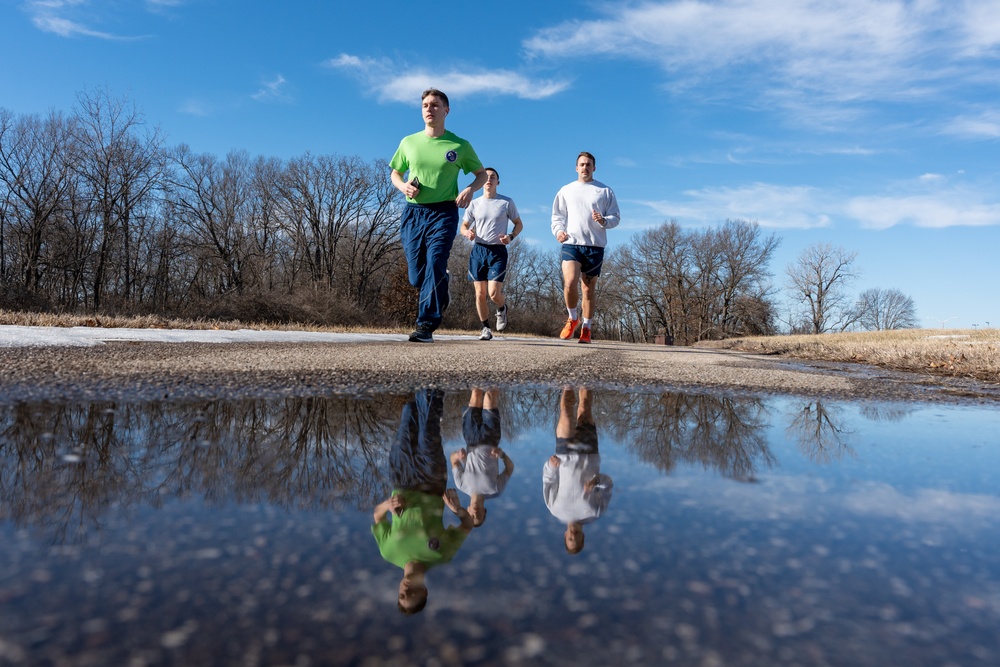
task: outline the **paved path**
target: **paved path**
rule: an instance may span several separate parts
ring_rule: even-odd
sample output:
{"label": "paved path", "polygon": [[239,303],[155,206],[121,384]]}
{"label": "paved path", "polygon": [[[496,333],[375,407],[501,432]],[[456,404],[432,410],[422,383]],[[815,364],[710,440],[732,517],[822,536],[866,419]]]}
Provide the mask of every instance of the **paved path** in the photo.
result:
{"label": "paved path", "polygon": [[252,398],[339,392],[360,393],[402,390],[425,384],[458,389],[474,386],[527,384],[553,386],[586,384],[624,388],[651,388],[705,391],[748,391],[871,400],[962,401],[997,403],[1000,399],[998,389],[982,383],[876,370],[869,367],[802,362],[724,350],[598,342],[589,346],[555,339],[499,338],[483,343],[471,337],[444,337],[429,345],[404,342],[406,337],[383,336],[369,342],[237,342],[217,343],[116,341],[94,347],[0,347],[0,402],[9,403],[28,400],[119,399]]}

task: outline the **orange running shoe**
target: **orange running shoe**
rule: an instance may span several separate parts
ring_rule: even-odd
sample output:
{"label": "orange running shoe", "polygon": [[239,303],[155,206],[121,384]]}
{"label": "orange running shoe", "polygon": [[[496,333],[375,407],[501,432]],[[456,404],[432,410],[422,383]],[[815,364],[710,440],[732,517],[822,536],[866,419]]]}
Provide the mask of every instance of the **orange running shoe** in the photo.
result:
{"label": "orange running shoe", "polygon": [[591,328],[587,326],[583,326],[581,329],[578,343],[591,343]]}
{"label": "orange running shoe", "polygon": [[568,317],[564,326],[559,335],[560,339],[568,339],[572,337],[580,321]]}

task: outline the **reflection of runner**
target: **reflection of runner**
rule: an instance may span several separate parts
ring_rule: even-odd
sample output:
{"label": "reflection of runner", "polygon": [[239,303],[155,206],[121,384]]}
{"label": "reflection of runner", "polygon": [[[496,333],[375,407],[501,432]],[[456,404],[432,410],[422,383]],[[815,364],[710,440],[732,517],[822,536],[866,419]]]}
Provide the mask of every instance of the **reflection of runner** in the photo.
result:
{"label": "reflection of runner", "polygon": [[[503,492],[514,470],[514,463],[499,446],[501,438],[501,427],[498,406],[498,392],[495,388],[487,391],[473,388],[468,407],[463,415],[463,431],[466,447],[453,453],[450,458],[456,487],[471,497],[468,512],[472,515],[474,526],[478,527],[484,522],[487,514],[485,500],[497,497]],[[504,462],[504,471],[500,471],[499,461]]]}
{"label": "reflection of runner", "polygon": [[543,469],[543,491],[546,504],[551,514],[565,524],[564,543],[569,554],[582,552],[584,544],[583,525],[592,522],[604,514],[612,497],[613,481],[609,476],[601,473],[597,432],[592,413],[592,397],[589,390],[581,388],[579,392],[579,405],[574,390],[564,388],[560,400],[560,413],[556,431],[556,453],[549,458]]}
{"label": "reflection of runner", "polygon": [[[426,606],[427,592],[424,575],[429,568],[451,561],[472,528],[472,518],[461,505],[456,490],[447,488],[447,465],[441,440],[440,425],[443,408],[443,392],[436,390],[421,390],[403,407],[399,430],[390,453],[390,469],[393,491],[390,497],[375,507],[372,531],[383,559],[403,569],[403,576],[399,588],[398,606],[401,612],[411,615],[420,611]],[[461,526],[445,528],[443,518],[445,504],[461,519]]]}

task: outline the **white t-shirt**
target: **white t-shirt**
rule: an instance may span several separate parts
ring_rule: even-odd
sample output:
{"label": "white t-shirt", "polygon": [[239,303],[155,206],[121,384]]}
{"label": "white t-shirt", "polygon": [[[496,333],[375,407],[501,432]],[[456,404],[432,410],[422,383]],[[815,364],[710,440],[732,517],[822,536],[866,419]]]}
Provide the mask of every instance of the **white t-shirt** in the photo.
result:
{"label": "white t-shirt", "polygon": [[496,448],[491,446],[476,446],[467,448],[467,453],[464,463],[459,463],[451,468],[457,489],[470,496],[481,493],[486,499],[498,496],[504,491],[510,476],[506,471],[502,474],[499,469],[500,458],[492,455]]}
{"label": "white t-shirt", "polygon": [[463,221],[468,222],[470,227],[476,234],[475,243],[486,244],[501,244],[500,237],[508,232],[508,223],[520,219],[515,203],[508,197],[498,194],[493,199],[485,196],[474,199],[466,209]]}

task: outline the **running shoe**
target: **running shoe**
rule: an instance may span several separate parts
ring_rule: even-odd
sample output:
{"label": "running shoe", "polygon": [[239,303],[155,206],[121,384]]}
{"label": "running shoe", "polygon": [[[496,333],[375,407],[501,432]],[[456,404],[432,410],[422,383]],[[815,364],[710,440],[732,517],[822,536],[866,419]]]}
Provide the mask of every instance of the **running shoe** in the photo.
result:
{"label": "running shoe", "polygon": [[580,321],[568,317],[563,328],[559,335],[560,339],[570,339],[578,326]]}
{"label": "running shoe", "polygon": [[496,314],[496,327],[498,331],[502,331],[506,328],[507,324],[507,315],[508,313],[506,305],[503,310],[498,310]]}
{"label": "running shoe", "polygon": [[490,341],[493,337],[492,333],[489,327],[483,327],[479,340],[484,341]]}
{"label": "running shoe", "polygon": [[583,326],[581,329],[578,343],[591,343],[591,328],[588,326]]}
{"label": "running shoe", "polygon": [[409,342],[432,343],[433,341],[432,330],[424,325],[418,325],[415,331],[410,334],[408,338]]}

